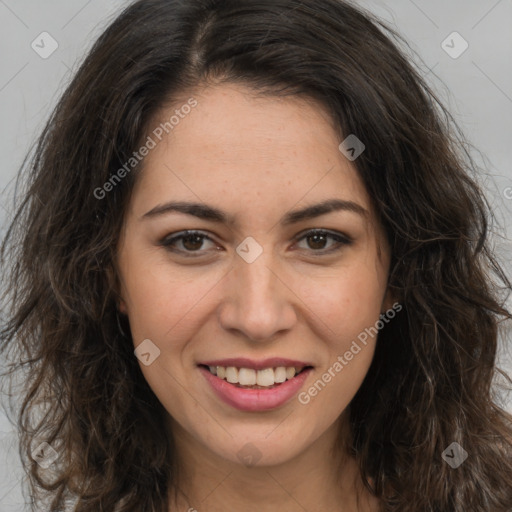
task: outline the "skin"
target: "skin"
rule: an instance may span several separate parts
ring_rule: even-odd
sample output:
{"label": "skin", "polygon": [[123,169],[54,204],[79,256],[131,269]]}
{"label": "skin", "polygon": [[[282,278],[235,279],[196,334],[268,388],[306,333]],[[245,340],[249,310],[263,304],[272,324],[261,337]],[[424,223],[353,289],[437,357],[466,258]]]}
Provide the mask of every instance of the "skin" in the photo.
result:
{"label": "skin", "polygon": [[[308,362],[315,367],[302,388],[306,391],[351,345],[361,331],[374,324],[393,303],[387,288],[390,251],[364,186],[353,165],[338,149],[341,140],[321,105],[299,97],[258,97],[244,85],[219,84],[205,87],[192,95],[199,103],[146,158],[128,207],[118,249],[118,267],[121,285],[119,310],[128,315],[135,347],[148,338],[160,349],[160,355],[148,366],[139,363],[145,379],[169,414],[167,428],[176,441],[182,474],[180,502],[172,510],[222,511],[227,510],[267,511],[376,511],[378,504],[360,485],[355,460],[333,451],[338,432],[348,442],[347,407],[363,381],[373,357],[376,338],[369,338],[367,345],[306,406],[294,398],[282,406],[266,412],[242,412],[217,399],[196,365],[202,361],[232,357],[259,359],[285,357]],[[145,213],[171,200],[201,202],[221,209],[236,222],[229,225],[175,212],[144,218]],[[286,213],[332,198],[353,201],[366,210],[366,215],[340,210],[284,227],[279,221]],[[160,240],[187,229],[199,230],[213,240],[175,242],[175,249],[194,254],[188,258],[160,245]],[[238,245],[249,235],[255,239],[264,251],[253,263],[248,263],[235,252]],[[340,244],[328,237],[316,242],[300,233],[317,227],[350,236],[352,244]],[[249,468],[236,455],[249,442],[256,448],[259,459]],[[155,125],[174,114],[175,104],[155,119]],[[356,494],[361,489],[361,502],[356,506]]]}

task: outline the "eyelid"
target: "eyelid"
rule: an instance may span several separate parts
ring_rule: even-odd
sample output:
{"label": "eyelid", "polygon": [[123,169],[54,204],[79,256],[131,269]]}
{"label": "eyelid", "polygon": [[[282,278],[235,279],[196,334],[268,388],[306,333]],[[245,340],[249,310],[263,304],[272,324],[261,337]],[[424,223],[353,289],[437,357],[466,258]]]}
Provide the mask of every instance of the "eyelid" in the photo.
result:
{"label": "eyelid", "polygon": [[308,235],[322,234],[337,238],[343,239],[347,243],[351,243],[354,241],[352,237],[342,232],[325,228],[307,228],[296,235],[294,239],[299,240],[303,238]]}
{"label": "eyelid", "polygon": [[205,240],[212,241],[210,242],[216,243],[214,239],[206,232],[199,230],[190,229],[192,230],[185,230],[177,232],[171,234],[166,236],[160,240],[159,245],[170,251],[175,253],[186,254],[186,257],[197,257],[203,255],[206,251],[195,251],[196,253],[195,255],[193,251],[185,251],[173,249],[171,243],[181,240],[186,237],[196,235],[201,236]]}
{"label": "eyelid", "polygon": [[335,243],[333,247],[327,249],[311,250],[308,251],[314,256],[320,257],[338,252],[345,246],[353,244],[353,238],[341,232],[322,228],[309,228],[296,235],[295,239],[295,243],[299,242],[309,236],[313,236],[317,234],[322,235],[335,240]]}

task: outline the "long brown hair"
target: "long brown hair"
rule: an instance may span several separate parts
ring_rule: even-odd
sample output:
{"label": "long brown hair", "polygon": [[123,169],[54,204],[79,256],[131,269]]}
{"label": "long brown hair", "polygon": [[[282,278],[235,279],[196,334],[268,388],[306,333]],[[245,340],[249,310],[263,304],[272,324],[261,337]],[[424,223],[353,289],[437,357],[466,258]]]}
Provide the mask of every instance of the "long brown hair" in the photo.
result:
{"label": "long brown hair", "polygon": [[[354,133],[367,148],[354,163],[367,188],[391,244],[392,258],[389,284],[404,310],[380,331],[375,356],[364,383],[349,406],[353,441],[350,452],[359,460],[362,478],[387,512],[510,512],[512,508],[512,419],[494,397],[493,379],[501,372],[496,366],[499,323],[512,318],[502,302],[512,287],[490,249],[489,234],[492,215],[475,176],[477,170],[451,117],[401,50],[398,33],[342,0],[140,0],[127,7],[98,39],[56,107],[21,175],[22,198],[2,246],[6,300],[10,306],[1,335],[1,351],[13,350],[16,369],[24,369],[27,383],[19,416],[23,462],[30,478],[32,496],[45,489],[52,511],[63,510],[66,499],[74,499],[77,511],[168,512],[168,494],[177,482],[177,461],[164,424],[166,412],[147,384],[136,360],[126,319],[117,315],[118,283],[115,250],[122,221],[140,166],[136,166],[104,194],[97,193],[143,144],[160,109],[203,83],[237,82],[250,86],[257,94],[305,95],[328,107],[341,140]],[[50,472],[36,463],[31,455],[35,440],[47,442],[59,455]],[[455,441],[468,453],[468,459],[455,470],[444,461],[441,453]],[[43,418],[34,416],[41,404],[45,406]]]}

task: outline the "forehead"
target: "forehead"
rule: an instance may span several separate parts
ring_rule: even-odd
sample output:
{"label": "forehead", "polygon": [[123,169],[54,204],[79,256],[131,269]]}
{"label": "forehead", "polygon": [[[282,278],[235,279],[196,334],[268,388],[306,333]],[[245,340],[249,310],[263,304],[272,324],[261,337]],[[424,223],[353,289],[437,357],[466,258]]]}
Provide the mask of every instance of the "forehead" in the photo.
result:
{"label": "forehead", "polygon": [[[145,204],[174,199],[191,199],[229,206],[230,212],[243,211],[252,206],[272,215],[273,211],[287,209],[300,202],[311,203],[334,197],[358,202],[367,209],[371,210],[370,200],[355,167],[339,150],[341,138],[334,126],[331,118],[322,105],[311,99],[295,96],[280,97],[256,95],[254,91],[240,85],[224,84],[196,90],[188,96],[184,95],[172,105],[162,109],[150,124],[148,132],[157,143],[144,160],[134,197]],[[153,134],[158,127],[167,129],[160,141]],[[192,98],[198,103],[193,109],[180,109]],[[174,115],[172,127],[169,121]]]}

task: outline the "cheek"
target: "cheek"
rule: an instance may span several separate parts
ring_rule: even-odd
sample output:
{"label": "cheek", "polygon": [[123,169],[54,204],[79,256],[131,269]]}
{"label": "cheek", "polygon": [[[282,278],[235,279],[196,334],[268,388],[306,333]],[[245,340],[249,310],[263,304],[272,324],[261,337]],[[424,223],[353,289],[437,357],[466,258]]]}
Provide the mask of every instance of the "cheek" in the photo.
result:
{"label": "cheek", "polygon": [[[223,276],[219,272],[199,273],[185,268],[179,271],[168,262],[162,261],[161,255],[146,257],[142,254],[132,253],[127,256],[121,269],[124,277],[124,294],[126,301],[132,334],[136,345],[139,340],[146,338],[157,340],[163,343],[171,330],[192,329],[198,316],[204,313],[204,307],[208,305],[208,295]],[[187,318],[187,322],[181,321]],[[176,339],[175,333],[172,337]]]}
{"label": "cheek", "polygon": [[377,321],[381,312],[382,302],[385,291],[385,284],[376,272],[376,266],[367,266],[364,261],[359,264],[348,266],[327,277],[320,282],[316,279],[302,279],[301,294],[308,307],[315,315],[328,329],[328,337],[335,343],[344,344],[351,339],[355,339],[360,332]]}
{"label": "cheek", "polygon": [[326,356],[314,379],[298,397],[299,403],[308,408],[312,417],[322,418],[322,425],[330,425],[348,406],[360,387],[372,362],[377,338],[369,335],[369,328],[376,325],[380,315],[383,290],[375,274],[368,271],[368,267],[361,266],[356,273],[355,268],[337,276],[328,286],[317,288],[311,298],[316,312],[328,329],[323,329]]}

